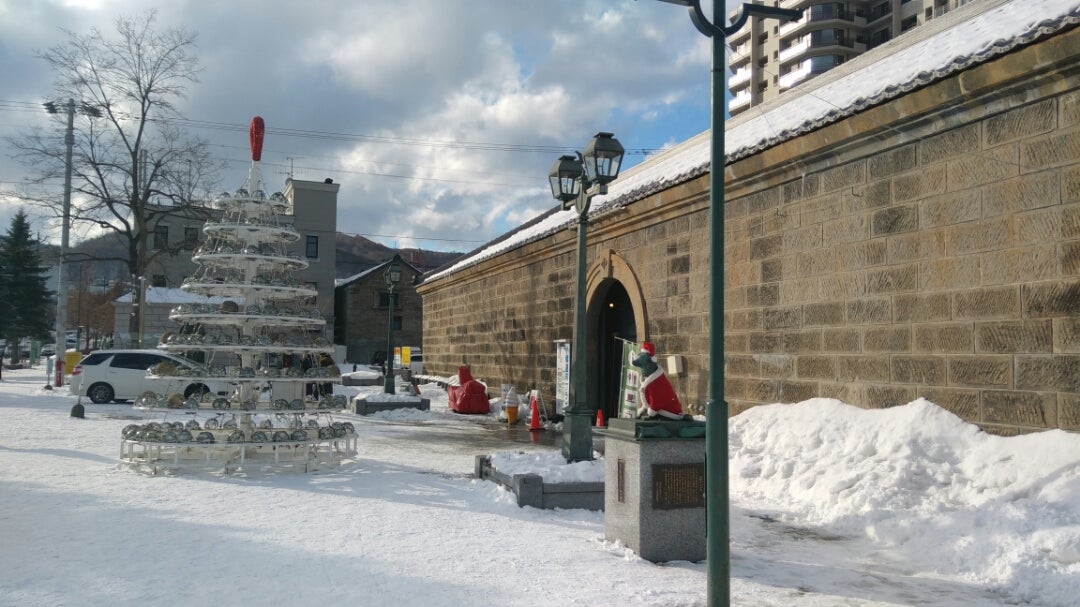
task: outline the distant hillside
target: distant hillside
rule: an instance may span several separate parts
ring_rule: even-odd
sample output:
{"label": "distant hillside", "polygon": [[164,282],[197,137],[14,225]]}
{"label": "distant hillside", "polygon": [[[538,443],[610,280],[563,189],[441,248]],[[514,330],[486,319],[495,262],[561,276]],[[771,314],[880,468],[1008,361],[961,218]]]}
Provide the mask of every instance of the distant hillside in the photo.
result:
{"label": "distant hillside", "polygon": [[[337,257],[336,278],[344,278],[354,275],[379,264],[392,257],[395,252],[422,272],[426,272],[443,266],[461,256],[461,252],[440,252],[409,248],[397,250],[382,245],[361,236],[352,236],[338,233],[335,240]],[[113,241],[110,237],[103,236],[82,242],[72,248],[70,257],[73,261],[86,258],[99,259],[126,257],[124,248]],[[54,265],[56,247],[45,245],[40,251],[43,264]],[[126,266],[120,261],[105,265],[111,269],[104,272],[110,276],[126,276]],[[97,272],[103,272],[100,263]]]}
{"label": "distant hillside", "polygon": [[336,238],[337,261],[336,266],[336,277],[343,278],[354,275],[385,261],[393,256],[395,252],[422,272],[433,270],[449,263],[464,254],[459,252],[439,252],[408,248],[396,250],[382,245],[361,236],[353,236],[337,233]]}

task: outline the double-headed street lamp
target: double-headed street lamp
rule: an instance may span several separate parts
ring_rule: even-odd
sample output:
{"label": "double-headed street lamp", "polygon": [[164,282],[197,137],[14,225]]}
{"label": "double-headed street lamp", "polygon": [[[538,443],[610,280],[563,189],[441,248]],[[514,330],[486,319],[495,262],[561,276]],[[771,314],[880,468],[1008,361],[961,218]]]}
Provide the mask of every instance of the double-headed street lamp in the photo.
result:
{"label": "double-headed street lamp", "polygon": [[562,452],[568,462],[592,460],[592,421],[595,411],[587,404],[586,373],[586,312],[585,287],[587,215],[593,196],[607,194],[607,185],[618,176],[624,149],[611,133],[599,132],[589,144],[584,154],[578,153],[577,157],[568,155],[560,157],[548,174],[553,197],[561,201],[564,210],[574,209],[578,214],[576,279],[576,292],[574,316],[574,335],[571,359],[571,381],[568,407],[564,411],[564,434]]}
{"label": "double-headed street lamp", "polygon": [[401,279],[401,266],[392,262],[384,274],[384,280],[388,290],[388,305],[386,371],[384,379],[384,393],[389,394],[395,394],[394,358],[393,331],[394,289]]}
{"label": "double-headed street lamp", "polygon": [[[74,142],[74,118],[76,111],[75,101],[69,97],[64,107],[67,117],[67,123],[65,135],[65,174],[63,199],[61,244],[59,253],[58,272],[57,310],[55,324],[56,342],[55,387],[62,387],[64,378],[64,365],[66,361],[66,336],[68,287],[65,272],[65,259],[69,246],[72,179],[73,166],[72,161]],[[78,108],[81,113],[95,117],[101,117],[100,109],[87,103],[81,103]],[[50,101],[43,104],[49,114],[58,114],[62,109],[54,102]]]}
{"label": "double-headed street lamp", "polygon": [[743,4],[731,25],[726,27],[714,24],[722,20],[724,0],[713,0],[713,22],[709,21],[702,9],[700,0],[660,0],[688,8],[692,22],[701,33],[712,39],[712,87],[710,181],[710,293],[709,399],[706,404],[706,509],[708,606],[730,605],[729,486],[728,455],[728,412],[724,396],[724,308],[723,304],[724,240],[724,98],[726,87],[725,45],[727,37],[737,33],[751,16],[789,21],[801,18],[802,11],[747,3]]}

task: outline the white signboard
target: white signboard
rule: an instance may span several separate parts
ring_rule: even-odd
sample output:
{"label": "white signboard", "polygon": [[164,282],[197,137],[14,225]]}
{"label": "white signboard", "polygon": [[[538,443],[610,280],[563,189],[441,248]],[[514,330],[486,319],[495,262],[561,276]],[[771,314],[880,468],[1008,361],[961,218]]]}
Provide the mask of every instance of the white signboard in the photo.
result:
{"label": "white signboard", "polygon": [[562,412],[568,403],[570,388],[571,362],[571,342],[568,340],[556,340],[556,380],[555,413],[557,414]]}

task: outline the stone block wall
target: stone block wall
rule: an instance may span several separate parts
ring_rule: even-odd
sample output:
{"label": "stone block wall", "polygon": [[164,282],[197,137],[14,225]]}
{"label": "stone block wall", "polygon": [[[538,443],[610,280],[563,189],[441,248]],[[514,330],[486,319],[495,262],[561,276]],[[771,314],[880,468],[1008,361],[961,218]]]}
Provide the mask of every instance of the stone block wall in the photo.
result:
{"label": "stone block wall", "polygon": [[[1050,428],[1080,430],[1080,56],[1080,35],[1074,29],[726,165],[724,284],[725,397],[733,414],[759,404],[831,397],[862,407],[891,407],[924,397],[994,433],[1011,434]],[[546,399],[554,397],[555,340],[572,338],[574,291],[574,232],[568,229],[423,285],[425,365],[434,373],[451,374],[462,361],[496,390],[500,382],[539,388]],[[637,336],[657,343],[659,353],[684,356],[686,373],[671,378],[684,403],[698,413],[708,393],[709,263],[708,174],[644,197],[591,223],[588,262],[594,270],[615,254],[626,263],[638,282],[645,325]]]}
{"label": "stone block wall", "polygon": [[[949,82],[913,93],[904,100],[907,110],[924,104],[924,114],[893,122],[893,132],[881,132],[842,152],[821,143],[814,153],[787,159],[788,174],[743,188],[741,196],[728,197],[726,313],[727,342],[726,395],[736,412],[757,404],[829,397],[866,407],[889,407],[924,397],[993,432],[1010,434],[1048,428],[1080,429],[1080,213],[1080,99],[1074,56],[1050,75],[1033,71],[1034,58],[1009,57],[979,68],[994,83],[980,95],[945,100],[958,105],[942,112],[940,94],[950,92]],[[880,108],[868,120],[887,119],[889,108]],[[1075,33],[1060,37],[1080,44]]]}
{"label": "stone block wall", "polygon": [[423,297],[424,364],[428,373],[448,376],[456,374],[459,364],[469,364],[474,377],[489,385],[489,394],[497,394],[501,384],[513,384],[521,394],[525,389],[540,388],[547,403],[553,402],[555,374],[555,339],[571,339],[573,321],[574,251],[565,235],[557,235],[508,254],[518,263],[487,263],[455,273],[450,279],[442,281],[436,292],[420,290]]}

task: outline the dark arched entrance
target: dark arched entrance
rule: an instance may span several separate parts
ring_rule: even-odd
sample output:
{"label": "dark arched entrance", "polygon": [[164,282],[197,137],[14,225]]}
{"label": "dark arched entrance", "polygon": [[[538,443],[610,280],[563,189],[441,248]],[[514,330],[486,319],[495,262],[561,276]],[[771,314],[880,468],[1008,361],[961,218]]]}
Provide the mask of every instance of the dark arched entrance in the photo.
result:
{"label": "dark arched entrance", "polygon": [[605,419],[616,417],[618,409],[621,365],[622,340],[637,342],[637,336],[634,309],[627,291],[619,281],[614,279],[606,279],[601,284],[595,301],[598,305],[596,331],[594,335],[597,356],[596,405],[603,410]]}

